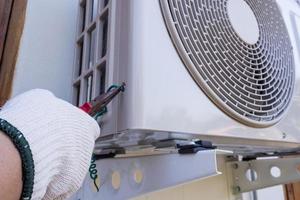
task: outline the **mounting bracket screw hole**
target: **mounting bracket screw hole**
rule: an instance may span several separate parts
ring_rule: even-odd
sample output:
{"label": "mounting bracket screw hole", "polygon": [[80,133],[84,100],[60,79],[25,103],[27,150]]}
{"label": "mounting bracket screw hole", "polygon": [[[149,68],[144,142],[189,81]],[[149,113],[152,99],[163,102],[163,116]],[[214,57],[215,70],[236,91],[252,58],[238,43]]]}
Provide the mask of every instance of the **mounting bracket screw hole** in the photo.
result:
{"label": "mounting bracket screw hole", "polygon": [[281,169],[279,167],[275,166],[273,166],[272,168],[271,166],[270,172],[271,176],[275,178],[279,178],[281,175]]}
{"label": "mounting bracket screw hole", "polygon": [[140,184],[142,183],[144,176],[142,171],[138,169],[134,171],[134,179],[135,183]]}
{"label": "mounting bracket screw hole", "polygon": [[119,172],[118,171],[114,171],[111,176],[111,181],[112,187],[116,190],[120,189],[121,183],[121,176]]}
{"label": "mounting bracket screw hole", "polygon": [[253,169],[249,168],[246,172],[245,175],[248,181],[252,182],[256,181],[258,177],[257,172]]}

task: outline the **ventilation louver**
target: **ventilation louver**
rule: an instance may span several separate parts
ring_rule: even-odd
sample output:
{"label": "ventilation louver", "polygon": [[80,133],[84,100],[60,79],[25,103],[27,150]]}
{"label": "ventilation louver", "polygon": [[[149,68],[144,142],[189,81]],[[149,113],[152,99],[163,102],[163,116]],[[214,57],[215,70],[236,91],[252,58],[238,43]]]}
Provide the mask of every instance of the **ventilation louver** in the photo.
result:
{"label": "ventilation louver", "polygon": [[279,121],[288,106],[292,96],[294,85],[294,62],[292,48],[286,27],[278,7],[275,0],[236,0],[243,1],[250,9],[257,21],[257,33],[253,32],[252,36],[257,34],[257,40],[253,40],[250,33],[250,40],[241,37],[233,23],[228,8],[229,4],[231,0],[160,0],[163,14],[172,40],[176,47],[180,56],[190,73],[201,88],[219,108],[223,110],[232,117],[245,124],[257,127],[264,127],[269,126]]}

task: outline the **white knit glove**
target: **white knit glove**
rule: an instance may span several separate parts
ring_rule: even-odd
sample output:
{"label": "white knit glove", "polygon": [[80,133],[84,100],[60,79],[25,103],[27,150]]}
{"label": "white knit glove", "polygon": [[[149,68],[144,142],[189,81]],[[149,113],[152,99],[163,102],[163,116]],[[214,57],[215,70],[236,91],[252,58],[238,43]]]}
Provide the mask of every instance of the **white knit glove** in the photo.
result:
{"label": "white knit glove", "polygon": [[[20,131],[28,142],[32,153],[34,168],[34,183],[33,187],[32,200],[53,200],[66,199],[79,189],[88,171],[94,146],[94,142],[100,133],[100,129],[96,121],[87,114],[70,104],[62,100],[57,98],[50,92],[45,90],[35,89],[22,94],[9,101],[5,104],[0,112],[0,121],[4,127],[6,121]],[[25,175],[24,172],[24,164],[23,167],[23,179]],[[19,135],[16,140],[23,137]],[[26,147],[29,145],[22,145]]]}

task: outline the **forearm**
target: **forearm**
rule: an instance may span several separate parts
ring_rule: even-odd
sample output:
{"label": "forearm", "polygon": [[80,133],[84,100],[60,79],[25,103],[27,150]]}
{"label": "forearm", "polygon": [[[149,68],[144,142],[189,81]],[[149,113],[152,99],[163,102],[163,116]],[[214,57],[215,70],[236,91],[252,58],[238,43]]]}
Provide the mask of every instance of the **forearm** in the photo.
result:
{"label": "forearm", "polygon": [[22,189],[22,168],[21,159],[19,153],[12,142],[11,141],[4,133],[0,131],[0,153],[1,151],[0,158],[0,195],[1,199],[10,200],[19,200],[21,195]]}
{"label": "forearm", "polygon": [[0,200],[14,200],[25,199],[40,200],[67,199],[80,188],[88,171],[95,142],[100,133],[100,129],[98,123],[86,113],[67,102],[56,97],[50,92],[45,90],[35,89],[19,95],[8,101],[2,108],[0,112],[0,129],[6,133],[0,132]]}

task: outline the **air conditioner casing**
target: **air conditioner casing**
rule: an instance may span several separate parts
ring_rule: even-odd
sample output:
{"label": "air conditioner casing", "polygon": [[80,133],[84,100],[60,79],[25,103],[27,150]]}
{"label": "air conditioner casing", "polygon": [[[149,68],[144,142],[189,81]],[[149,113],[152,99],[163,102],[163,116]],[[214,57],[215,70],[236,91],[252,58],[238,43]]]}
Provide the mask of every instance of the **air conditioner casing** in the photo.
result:
{"label": "air conditioner casing", "polygon": [[152,137],[165,139],[170,137],[179,138],[197,138],[210,140],[221,146],[223,145],[232,149],[245,148],[249,151],[258,151],[268,149],[293,148],[300,144],[300,79],[299,52],[296,46],[300,44],[296,36],[296,23],[292,21],[294,15],[300,15],[300,9],[294,1],[279,0],[278,3],[286,24],[293,47],[295,63],[295,86],[292,99],[288,110],[279,122],[269,127],[259,128],[245,125],[230,117],[215,105],[195,82],[183,63],[170,37],[161,9],[159,0],[144,1],[138,0],[124,0],[120,1],[112,1],[112,17],[109,42],[110,46],[108,62],[108,84],[126,82],[126,91],[119,96],[109,107],[109,113],[103,117],[101,137],[99,141],[104,141],[103,138],[113,135],[119,134],[123,141],[134,139],[138,140]]}

